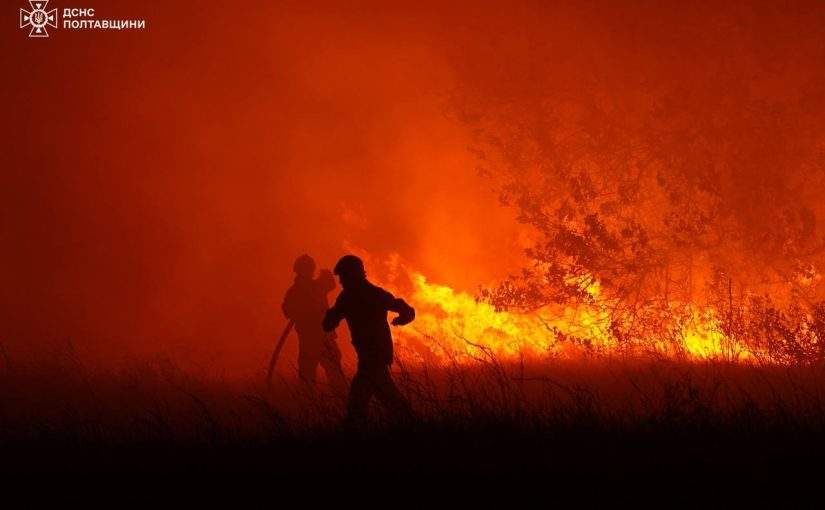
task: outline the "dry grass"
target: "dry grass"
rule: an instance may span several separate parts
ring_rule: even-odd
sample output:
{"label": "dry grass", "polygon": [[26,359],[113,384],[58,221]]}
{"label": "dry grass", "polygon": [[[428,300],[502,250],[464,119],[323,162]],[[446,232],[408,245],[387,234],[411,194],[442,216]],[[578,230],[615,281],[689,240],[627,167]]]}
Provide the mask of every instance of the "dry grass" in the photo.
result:
{"label": "dry grass", "polygon": [[746,476],[752,481],[775,472],[796,469],[820,458],[825,430],[825,366],[787,368],[750,366],[713,362],[695,364],[658,360],[629,360],[610,359],[503,363],[493,358],[468,366],[435,367],[394,365],[396,381],[410,398],[420,418],[415,424],[394,425],[376,408],[371,429],[353,435],[339,428],[344,399],[324,391],[309,396],[294,379],[280,378],[273,393],[268,393],[262,377],[230,381],[188,374],[168,362],[145,363],[118,371],[93,370],[71,355],[28,367],[8,362],[0,372],[0,441],[6,468],[16,472],[87,473],[189,473],[242,473],[246,476],[294,476],[320,472],[338,477],[370,472],[374,476],[404,475],[500,477],[549,476],[553,479],[640,479],[674,483],[690,473],[712,478]]}

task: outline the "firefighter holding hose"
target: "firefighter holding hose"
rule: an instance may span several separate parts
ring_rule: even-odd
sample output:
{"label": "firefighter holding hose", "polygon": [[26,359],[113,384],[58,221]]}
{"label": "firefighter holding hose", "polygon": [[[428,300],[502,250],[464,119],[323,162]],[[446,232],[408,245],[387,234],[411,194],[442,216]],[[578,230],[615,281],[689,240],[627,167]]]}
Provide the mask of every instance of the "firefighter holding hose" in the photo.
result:
{"label": "firefighter holding hose", "polygon": [[[346,391],[346,382],[341,365],[341,353],[336,342],[336,334],[322,330],[322,321],[328,306],[328,295],[336,286],[334,278],[329,270],[322,270],[315,278],[316,262],[308,255],[302,255],[296,259],[293,268],[296,276],[293,284],[286,292],[282,306],[283,312],[293,325],[297,333],[299,342],[298,366],[300,379],[311,389],[315,389],[317,369],[319,365],[324,369],[328,381],[334,392],[342,394]],[[270,363],[270,373],[274,364]]]}

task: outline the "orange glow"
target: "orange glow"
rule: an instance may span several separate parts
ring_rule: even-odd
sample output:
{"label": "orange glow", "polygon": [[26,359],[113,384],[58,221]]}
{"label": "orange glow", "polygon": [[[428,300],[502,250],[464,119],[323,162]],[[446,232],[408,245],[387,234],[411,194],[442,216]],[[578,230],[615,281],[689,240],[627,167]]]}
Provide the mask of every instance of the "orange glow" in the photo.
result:
{"label": "orange glow", "polygon": [[[440,362],[484,356],[482,346],[497,356],[665,356],[683,359],[791,363],[825,359],[825,200],[825,136],[823,3],[802,1],[798,9],[761,3],[529,2],[518,7],[471,2],[266,3],[241,24],[227,17],[225,2],[174,3],[114,1],[111,16],[146,18],[151,29],[136,34],[55,32],[49,40],[33,41],[12,26],[2,31],[11,77],[0,85],[8,112],[2,135],[9,150],[0,181],[0,200],[9,211],[0,221],[4,250],[0,295],[0,343],[12,352],[47,351],[71,338],[82,359],[113,365],[125,360],[162,357],[214,371],[255,372],[263,366],[286,322],[280,308],[296,256],[309,252],[326,269],[353,245],[369,256],[369,276],[412,302],[419,312],[416,323],[394,330],[406,354]],[[542,268],[518,283],[543,284],[544,295],[521,306],[476,297],[535,266]],[[572,273],[589,282],[573,299],[558,292]],[[340,343],[347,363],[356,357],[343,332]],[[283,358],[295,359],[295,341],[289,342]],[[379,268],[394,256],[394,275]],[[555,280],[541,271],[557,262]]]}

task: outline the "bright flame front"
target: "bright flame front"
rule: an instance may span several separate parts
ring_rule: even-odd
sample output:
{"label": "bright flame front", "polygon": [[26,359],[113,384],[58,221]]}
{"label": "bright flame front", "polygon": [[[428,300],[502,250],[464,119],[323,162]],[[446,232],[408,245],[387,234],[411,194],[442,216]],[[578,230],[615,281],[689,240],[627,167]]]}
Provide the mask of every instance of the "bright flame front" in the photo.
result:
{"label": "bright flame front", "polygon": [[622,345],[611,333],[611,321],[617,321],[600,298],[597,284],[587,291],[594,297],[594,304],[573,306],[549,305],[530,313],[496,310],[492,304],[478,300],[468,293],[456,291],[450,287],[429,282],[421,273],[411,272],[413,290],[408,299],[417,311],[416,321],[407,327],[395,329],[396,339],[402,347],[401,352],[427,362],[448,363],[497,358],[503,360],[521,357],[573,357],[585,355],[619,355],[657,354],[696,360],[707,359],[724,359],[734,361],[746,361],[752,358],[748,350],[725,336],[713,311],[690,308],[689,316],[669,339],[652,338],[643,345]]}

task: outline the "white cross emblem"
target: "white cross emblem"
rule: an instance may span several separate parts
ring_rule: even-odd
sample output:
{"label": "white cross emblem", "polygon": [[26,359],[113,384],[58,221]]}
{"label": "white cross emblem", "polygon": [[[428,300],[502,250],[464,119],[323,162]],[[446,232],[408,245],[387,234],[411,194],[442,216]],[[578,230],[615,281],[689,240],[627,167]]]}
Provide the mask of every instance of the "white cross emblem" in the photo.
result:
{"label": "white cross emblem", "polygon": [[47,12],[45,9],[49,0],[29,0],[32,10],[31,12],[21,8],[20,11],[20,28],[31,26],[29,37],[49,37],[46,26],[50,26],[57,29],[57,8]]}

